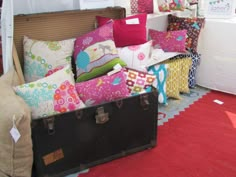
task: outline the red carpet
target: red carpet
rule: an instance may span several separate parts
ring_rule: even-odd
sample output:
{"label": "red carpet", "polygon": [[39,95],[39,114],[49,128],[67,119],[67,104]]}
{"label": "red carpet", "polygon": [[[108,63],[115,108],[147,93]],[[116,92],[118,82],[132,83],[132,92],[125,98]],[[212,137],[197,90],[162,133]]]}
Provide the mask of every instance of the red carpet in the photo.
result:
{"label": "red carpet", "polygon": [[[154,149],[144,151],[91,168],[88,173],[80,174],[79,177],[235,177],[236,175],[236,96],[225,94],[220,92],[212,91],[196,102],[183,112],[163,125],[158,127],[158,144]],[[212,101],[216,99],[224,102],[224,104],[220,105]]]}

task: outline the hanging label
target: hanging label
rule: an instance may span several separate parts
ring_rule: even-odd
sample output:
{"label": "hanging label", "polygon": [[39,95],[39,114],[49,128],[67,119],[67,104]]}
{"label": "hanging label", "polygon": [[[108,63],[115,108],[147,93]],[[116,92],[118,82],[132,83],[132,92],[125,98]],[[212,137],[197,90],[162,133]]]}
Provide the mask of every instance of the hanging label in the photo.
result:
{"label": "hanging label", "polygon": [[16,126],[15,125],[15,114],[13,117],[13,126],[11,130],[10,129],[10,133],[15,143],[17,143],[19,139],[21,136],[21,135]]}

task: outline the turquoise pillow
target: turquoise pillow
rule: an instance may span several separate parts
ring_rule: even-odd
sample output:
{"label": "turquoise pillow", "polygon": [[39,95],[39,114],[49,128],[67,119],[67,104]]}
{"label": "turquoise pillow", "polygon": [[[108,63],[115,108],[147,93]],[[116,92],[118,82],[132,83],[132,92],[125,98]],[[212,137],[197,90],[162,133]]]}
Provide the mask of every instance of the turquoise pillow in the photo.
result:
{"label": "turquoise pillow", "polygon": [[166,87],[167,73],[167,69],[168,65],[166,64],[158,64],[156,65],[150,66],[148,69],[148,73],[150,74],[154,74],[156,77],[156,81],[154,83],[154,87],[156,87],[158,91],[158,102],[162,104],[167,104],[167,100]]}

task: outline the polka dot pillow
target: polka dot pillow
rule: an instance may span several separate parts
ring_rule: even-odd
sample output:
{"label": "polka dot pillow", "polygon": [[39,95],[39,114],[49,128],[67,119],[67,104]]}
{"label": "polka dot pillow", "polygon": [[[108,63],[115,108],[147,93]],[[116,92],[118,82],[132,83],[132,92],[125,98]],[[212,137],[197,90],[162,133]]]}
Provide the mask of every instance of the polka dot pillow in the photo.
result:
{"label": "polka dot pillow", "polygon": [[71,59],[73,52],[75,39],[70,39],[59,41],[44,41],[40,40],[32,39],[26,36],[25,35],[23,40],[24,54],[24,75],[26,83],[30,82],[35,81],[44,77],[46,73],[47,73],[51,70],[59,66],[65,66],[69,64],[71,64]]}
{"label": "polka dot pillow", "polygon": [[36,119],[44,117],[52,116],[53,115],[75,110],[81,108],[85,107],[84,103],[79,98],[75,89],[75,85],[72,70],[69,64],[62,69],[54,73],[47,77],[40,79],[36,81],[14,87],[16,94],[23,98],[28,105],[31,109],[32,115],[32,119]]}

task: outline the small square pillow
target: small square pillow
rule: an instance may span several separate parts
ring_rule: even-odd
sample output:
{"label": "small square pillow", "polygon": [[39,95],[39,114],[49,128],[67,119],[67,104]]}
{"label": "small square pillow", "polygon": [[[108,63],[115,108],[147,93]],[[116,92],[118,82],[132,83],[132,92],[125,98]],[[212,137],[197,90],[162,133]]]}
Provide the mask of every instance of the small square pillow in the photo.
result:
{"label": "small square pillow", "polygon": [[78,83],[77,82],[75,86],[79,96],[85,104],[86,106],[90,106],[99,104],[112,101],[118,99],[127,97],[129,94],[126,84],[126,75],[125,75],[123,70],[122,70],[117,73],[110,75],[111,76],[106,75],[83,82]]}
{"label": "small square pillow", "polygon": [[152,85],[156,78],[156,76],[152,74],[149,74],[145,72],[143,72],[128,68],[125,68],[124,71],[126,75],[126,84],[128,88],[128,90],[131,95],[134,94],[134,95],[140,93],[144,91]]}
{"label": "small square pillow", "polygon": [[168,17],[168,25],[167,30],[170,31],[183,30],[187,30],[187,34],[186,43],[185,45],[187,49],[190,49],[196,52],[197,51],[198,41],[199,35],[202,27],[203,27],[205,20],[204,18],[194,18],[178,17],[171,14],[169,14]]}
{"label": "small square pillow", "polygon": [[81,36],[77,38],[76,37],[74,53],[73,55],[75,60],[77,77],[77,82],[88,80],[103,74],[113,69],[113,66],[119,63],[121,66],[125,66],[127,64],[119,58],[118,52],[114,43],[113,38],[113,23],[109,22],[93,31]]}
{"label": "small square pillow", "polygon": [[50,116],[61,113],[74,110],[85,107],[84,103],[81,101],[76,92],[74,80],[70,65],[67,65],[62,69],[49,76],[33,82],[14,87],[16,94],[22,97],[31,109],[32,113],[32,119],[36,119],[44,117]]}
{"label": "small square pillow", "polygon": [[185,58],[181,59],[177,59],[180,61],[181,68],[180,83],[179,91],[182,93],[189,93],[190,89],[189,91],[189,86],[188,81],[189,73],[192,63],[192,59],[190,58]]}
{"label": "small square pillow", "polygon": [[[147,42],[146,24],[147,20],[147,15],[146,13],[142,13],[140,14],[139,14],[131,16],[121,19],[115,19],[114,22],[114,39],[116,47],[122,47],[126,46],[142,44],[146,42]],[[96,18],[98,26],[105,24],[105,21],[108,21],[112,19],[106,17],[96,16]]]}
{"label": "small square pillow", "polygon": [[186,48],[185,46],[187,30],[170,31],[164,32],[166,31],[156,31],[158,30],[149,29],[149,33],[150,37],[153,41],[153,45],[154,47],[157,46],[157,47],[162,49],[166,52],[186,52]]}
{"label": "small square pillow", "polygon": [[168,0],[157,0],[158,6],[159,11],[162,12],[170,12],[169,4]]}
{"label": "small square pillow", "polygon": [[184,11],[185,7],[185,1],[183,0],[171,0],[171,3],[170,1],[169,6],[170,10]]}
{"label": "small square pillow", "polygon": [[179,60],[168,60],[163,63],[168,64],[168,74],[166,84],[166,93],[168,98],[181,99],[180,94],[179,87],[180,89],[180,82],[181,68],[181,64]]}
{"label": "small square pillow", "polygon": [[147,71],[146,67],[148,62],[149,62],[151,49],[152,47],[152,41],[149,41],[145,43],[144,44],[128,46],[126,47],[117,48],[118,50],[119,55],[122,60],[126,62],[127,66],[127,67],[141,71]]}
{"label": "small square pillow", "polygon": [[30,82],[35,81],[44,77],[47,72],[52,69],[59,66],[65,66],[69,64],[71,64],[71,59],[73,52],[75,39],[70,39],[59,41],[44,41],[32,39],[31,39],[25,35],[23,40],[24,54],[24,75],[26,83]]}
{"label": "small square pillow", "polygon": [[166,64],[158,64],[156,65],[150,66],[148,69],[148,73],[156,76],[156,79],[153,84],[154,87],[157,88],[158,92],[158,102],[162,104],[167,104],[167,99],[166,88],[167,74],[167,69],[168,65]]}

